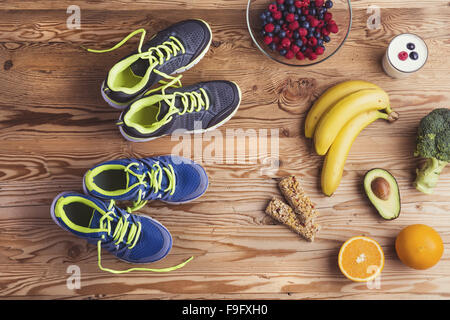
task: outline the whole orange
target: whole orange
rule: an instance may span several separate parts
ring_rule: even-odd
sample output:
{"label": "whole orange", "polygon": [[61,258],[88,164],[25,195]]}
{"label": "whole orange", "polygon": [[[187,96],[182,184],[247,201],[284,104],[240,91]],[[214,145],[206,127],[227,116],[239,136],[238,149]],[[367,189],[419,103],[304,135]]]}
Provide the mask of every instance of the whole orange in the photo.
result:
{"label": "whole orange", "polygon": [[415,224],[404,228],[397,236],[395,245],[397,254],[401,261],[406,265],[412,268],[421,270],[430,268],[436,264],[441,259],[444,249],[442,240],[439,234],[432,228],[426,225],[420,224]]}

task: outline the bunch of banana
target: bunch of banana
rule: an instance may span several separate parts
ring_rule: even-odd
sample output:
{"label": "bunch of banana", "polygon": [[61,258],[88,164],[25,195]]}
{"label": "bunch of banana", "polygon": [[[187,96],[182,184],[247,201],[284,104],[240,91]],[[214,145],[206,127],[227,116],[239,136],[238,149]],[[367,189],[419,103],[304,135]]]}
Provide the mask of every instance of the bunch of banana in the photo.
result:
{"label": "bunch of banana", "polygon": [[305,136],[314,139],[314,145],[316,152],[320,155],[326,155],[322,171],[321,180],[322,191],[330,197],[335,191],[341,180],[345,162],[351,147],[358,134],[371,123],[378,119],[385,119],[391,122],[398,118],[398,114],[390,109],[389,98],[386,92],[376,85],[366,81],[352,80],[340,83],[327,90],[313,105],[307,116],[305,124]]}

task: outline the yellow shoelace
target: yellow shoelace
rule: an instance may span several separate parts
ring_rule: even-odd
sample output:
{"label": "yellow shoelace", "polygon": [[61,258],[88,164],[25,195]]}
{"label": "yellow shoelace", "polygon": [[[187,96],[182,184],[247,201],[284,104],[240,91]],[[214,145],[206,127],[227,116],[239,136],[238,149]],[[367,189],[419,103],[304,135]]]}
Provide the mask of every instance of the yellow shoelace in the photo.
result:
{"label": "yellow shoelace", "polygon": [[[124,216],[120,218],[113,232],[112,231],[111,221],[114,219],[110,216],[116,216],[114,209],[115,201],[111,200],[108,208],[108,212],[100,218],[99,222],[100,224],[100,228],[105,230],[109,236],[112,236],[115,244],[119,245],[124,239],[128,231],[127,241],[125,243],[128,247],[127,249],[131,250],[137,243],[141,235],[142,227],[140,221],[136,224],[129,222]],[[106,268],[101,265],[101,246],[102,240],[97,241],[98,263],[99,269],[116,274],[127,273],[133,271],[167,272],[169,272],[181,268],[193,259],[194,257],[192,256],[184,262],[175,266],[160,269],[137,267],[124,270],[117,270]],[[102,239],[106,239],[103,234]]]}
{"label": "yellow shoelace", "polygon": [[[113,51],[119,48],[127,42],[131,38],[140,33],[141,33],[140,42],[139,41],[138,52],[139,58],[149,60],[149,68],[154,72],[167,79],[172,79],[175,78],[171,76],[154,68],[159,65],[162,65],[164,62],[169,60],[180,52],[184,54],[185,53],[185,49],[183,45],[176,37],[172,36],[169,37],[170,41],[166,41],[161,44],[154,47],[150,47],[146,52],[142,52],[142,48],[146,34],[146,30],[142,28],[132,32],[111,48],[102,50],[91,49],[81,46],[88,51],[94,53],[104,53]],[[160,83],[165,83],[164,81],[160,81]]]}
{"label": "yellow shoelace", "polygon": [[[175,77],[169,82],[164,82],[164,85],[155,89],[149,91],[144,95],[148,95],[160,89],[164,100],[169,107],[169,109],[165,116],[161,119],[162,125],[166,124],[172,120],[172,115],[177,114],[182,115],[186,113],[198,112],[203,110],[208,110],[210,106],[210,101],[207,92],[202,88],[197,89],[200,92],[191,91],[193,92],[175,92],[170,94],[166,94],[165,90],[171,87],[176,88],[182,87],[181,80],[182,75]],[[175,102],[177,97],[181,97],[182,110],[175,106]]]}
{"label": "yellow shoelace", "polygon": [[[176,183],[176,178],[173,166],[169,164],[168,168],[160,166],[159,162],[154,163],[153,166],[155,169],[148,171],[143,174],[137,174],[130,169],[133,166],[139,167],[139,163],[133,162],[128,165],[124,171],[135,176],[138,180],[140,184],[144,186],[153,188],[153,193],[156,193],[160,191],[162,187],[163,172],[165,172],[167,176],[169,182],[167,188],[162,191],[166,192],[170,191],[170,195],[174,195]],[[141,209],[149,201],[143,199],[142,190],[139,190],[138,195],[138,199],[134,202],[132,207],[127,208],[127,211],[131,213],[132,212]],[[149,179],[149,184],[144,180],[147,176]]]}

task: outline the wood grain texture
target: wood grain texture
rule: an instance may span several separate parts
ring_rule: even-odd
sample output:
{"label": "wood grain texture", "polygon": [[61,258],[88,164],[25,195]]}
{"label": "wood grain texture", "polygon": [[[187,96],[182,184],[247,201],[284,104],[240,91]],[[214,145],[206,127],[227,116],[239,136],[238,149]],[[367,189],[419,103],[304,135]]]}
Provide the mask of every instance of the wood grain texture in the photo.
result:
{"label": "wood grain texture", "polygon": [[[393,244],[396,236],[404,226],[422,222],[436,228],[443,238],[446,249],[450,243],[450,169],[445,169],[433,196],[421,194],[412,187],[414,172],[420,161],[412,156],[418,121],[435,107],[450,107],[450,80],[449,67],[450,33],[447,26],[450,16],[450,8],[445,1],[353,1],[354,13],[353,28],[345,45],[333,58],[314,67],[298,70],[278,65],[266,59],[251,42],[245,22],[246,1],[224,0],[133,1],[129,0],[95,1],[20,1],[4,0],[0,9],[0,61],[2,90],[0,125],[0,297],[7,299],[196,299],[450,299],[450,255],[447,249],[438,265],[424,272],[404,267],[396,256]],[[192,157],[204,165],[210,178],[209,192],[195,202],[175,207],[154,201],[140,211],[156,218],[170,230],[175,244],[167,258],[151,266],[157,268],[177,264],[192,255],[196,258],[183,268],[168,274],[135,273],[115,275],[98,271],[96,248],[58,228],[50,218],[49,207],[53,198],[62,191],[81,191],[81,179],[87,169],[100,162],[123,157],[142,157],[170,153],[181,141],[167,137],[146,143],[129,143],[122,138],[114,124],[119,114],[102,101],[98,90],[107,70],[137,44],[136,39],[114,53],[97,55],[84,52],[79,45],[100,48],[111,46],[131,31],[141,27],[156,31],[180,19],[200,17],[210,22],[214,36],[211,49],[198,65],[184,74],[183,81],[188,84],[203,80],[225,79],[236,81],[243,91],[243,101],[238,114],[217,132],[224,134],[229,130],[279,129],[279,169],[269,169],[269,153],[258,150],[240,164],[237,154],[250,154],[250,146],[260,141],[251,137],[247,146],[235,146],[230,154],[225,147],[219,160],[206,152],[212,141],[202,141],[202,154],[191,153]],[[364,79],[379,84],[389,93],[394,108],[402,117],[393,125],[378,120],[361,133],[353,146],[346,164],[343,179],[336,194],[329,198],[321,195],[319,181],[322,158],[314,154],[311,143],[304,138],[302,128],[306,112],[316,98],[329,86],[347,79]],[[297,174],[322,215],[317,219],[323,228],[314,243],[307,243],[265,215],[263,210],[272,196],[279,196],[276,183],[280,177]],[[340,245],[349,237],[362,234],[375,238],[385,250],[386,262],[379,289],[368,289],[365,284],[351,283],[340,274],[336,261]],[[429,60],[421,71],[404,80],[394,80],[384,75],[379,62],[390,39],[400,32],[413,32],[425,38],[430,52]],[[396,221],[382,221],[364,197],[361,186],[363,174],[372,167],[385,167],[398,179],[402,200],[402,214]],[[82,29],[73,31],[66,28],[67,6],[78,4],[82,10]],[[66,287],[67,267],[74,264],[80,266],[82,272],[81,289],[71,290]],[[381,6],[382,26],[379,30],[366,29],[368,5]],[[104,253],[104,266],[121,269],[129,266]],[[226,137],[223,146],[234,137]]]}

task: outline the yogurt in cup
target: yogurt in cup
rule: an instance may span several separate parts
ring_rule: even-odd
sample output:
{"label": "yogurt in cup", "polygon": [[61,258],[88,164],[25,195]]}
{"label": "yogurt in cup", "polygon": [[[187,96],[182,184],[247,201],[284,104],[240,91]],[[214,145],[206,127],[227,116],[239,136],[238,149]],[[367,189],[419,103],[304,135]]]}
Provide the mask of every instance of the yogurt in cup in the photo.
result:
{"label": "yogurt in cup", "polygon": [[398,35],[392,39],[387,49],[382,61],[382,65],[385,73],[394,78],[404,78],[420,69],[426,62],[428,57],[428,49],[424,41],[418,35],[406,33]]}

